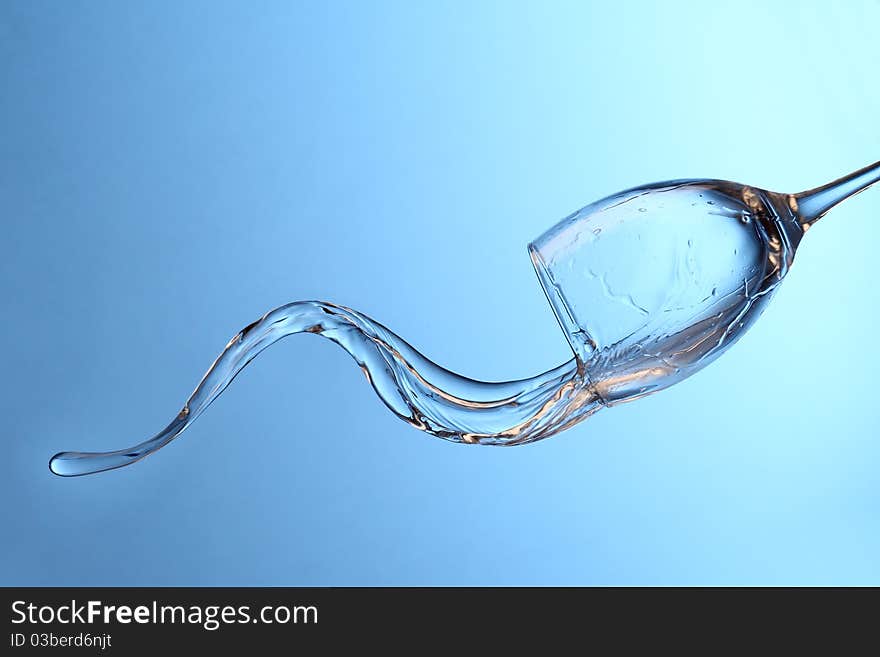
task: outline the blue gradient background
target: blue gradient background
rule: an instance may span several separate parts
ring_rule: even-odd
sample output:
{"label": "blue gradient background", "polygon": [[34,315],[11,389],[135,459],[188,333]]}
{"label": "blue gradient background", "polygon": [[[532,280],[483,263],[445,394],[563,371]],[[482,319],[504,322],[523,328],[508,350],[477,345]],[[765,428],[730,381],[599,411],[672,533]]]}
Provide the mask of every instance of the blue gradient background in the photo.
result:
{"label": "blue gradient background", "polygon": [[391,327],[435,360],[464,374],[490,379],[528,376],[569,358],[566,343],[536,280],[525,249],[528,241],[579,206],[634,184],[672,178],[719,177],[788,192],[818,185],[880,158],[879,3],[661,3],[377,3],[15,2],[0,3],[0,262],[3,344],[0,584],[13,585],[880,584],[880,500],[876,333],[880,190],[871,190],[839,207],[809,233],[789,278],[761,320],[728,355],[691,379],[650,399],[604,412],[552,440],[512,450],[458,446],[427,437],[391,416],[341,349],[309,336],[286,340],[259,358],[182,438],[136,467],[69,481],[50,475],[46,459],[60,449],[109,449],[131,445],[166,425],[231,335],[268,309],[294,299],[321,298],[356,307]]}

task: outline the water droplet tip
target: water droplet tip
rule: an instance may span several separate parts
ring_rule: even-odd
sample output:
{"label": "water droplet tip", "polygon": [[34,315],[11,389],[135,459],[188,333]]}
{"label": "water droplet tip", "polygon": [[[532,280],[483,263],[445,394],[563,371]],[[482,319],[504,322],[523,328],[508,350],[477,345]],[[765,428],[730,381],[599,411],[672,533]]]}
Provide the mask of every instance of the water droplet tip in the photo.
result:
{"label": "water droplet tip", "polygon": [[74,453],[70,452],[60,452],[52,456],[48,463],[49,470],[54,474],[58,476],[67,477],[76,476],[83,473],[72,467],[74,460]]}

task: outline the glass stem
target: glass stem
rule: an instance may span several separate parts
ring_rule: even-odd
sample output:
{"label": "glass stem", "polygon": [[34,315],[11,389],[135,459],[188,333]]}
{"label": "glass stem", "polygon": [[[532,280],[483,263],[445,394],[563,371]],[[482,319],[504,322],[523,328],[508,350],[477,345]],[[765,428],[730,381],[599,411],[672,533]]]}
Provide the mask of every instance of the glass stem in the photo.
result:
{"label": "glass stem", "polygon": [[880,161],[870,165],[823,186],[793,195],[797,202],[798,212],[804,225],[810,226],[837,204],[866,189],[880,180]]}

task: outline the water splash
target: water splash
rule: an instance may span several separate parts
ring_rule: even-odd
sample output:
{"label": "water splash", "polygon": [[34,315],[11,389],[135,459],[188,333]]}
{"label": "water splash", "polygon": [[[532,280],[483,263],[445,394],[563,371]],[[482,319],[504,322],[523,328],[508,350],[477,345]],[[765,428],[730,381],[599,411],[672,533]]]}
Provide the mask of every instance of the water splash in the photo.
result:
{"label": "water splash", "polygon": [[170,424],[153,437],[131,448],[109,452],[61,452],[50,459],[50,471],[61,476],[75,476],[115,469],[138,461],[177,438],[222,393],[244,367],[268,346],[287,336],[300,333],[320,335],[343,347],[356,361],[382,401],[395,415],[418,429],[453,442],[493,445],[519,445],[549,437],[583,420],[601,408],[649,395],[692,375],[729,348],[757,318],[791,266],[798,245],[806,230],[835,205],[880,180],[880,161],[828,185],[799,194],[779,194],[726,181],[704,180],[677,181],[634,188],[599,201],[565,218],[528,246],[538,277],[574,353],[574,359],[529,379],[492,383],[462,377],[435,364],[381,324],[352,309],[320,301],[299,301],[274,309],[233,337]]}
{"label": "water splash", "polygon": [[300,333],[320,335],[339,345],[354,358],[381,399],[393,413],[416,428],[453,442],[499,445],[514,445],[535,441],[559,431],[576,417],[581,418],[599,409],[598,398],[583,387],[575,359],[533,378],[509,382],[487,383],[460,376],[433,363],[390,330],[366,316],[348,308],[319,301],[305,301],[287,304],[271,311],[235,335],[208,371],[181,410],[165,428],[153,437],[131,448],[104,453],[62,452],[53,457],[50,463],[51,472],[63,476],[74,476],[99,472],[129,465],[165,446],[190,426],[260,352],[284,337]]}

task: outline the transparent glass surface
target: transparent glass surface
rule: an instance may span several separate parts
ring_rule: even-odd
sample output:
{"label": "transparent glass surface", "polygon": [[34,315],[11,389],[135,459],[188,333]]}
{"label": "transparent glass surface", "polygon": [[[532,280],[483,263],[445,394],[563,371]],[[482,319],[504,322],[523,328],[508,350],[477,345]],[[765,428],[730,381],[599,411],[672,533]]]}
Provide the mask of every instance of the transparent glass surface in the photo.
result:
{"label": "transparent glass surface", "polygon": [[785,197],[731,183],[707,180],[670,182],[632,189],[587,206],[550,229],[530,246],[530,252],[547,295],[576,355],[583,361],[588,376],[605,403],[634,399],[669,386],[700,369],[730,347],[758,316],[789,269],[803,230]]}

